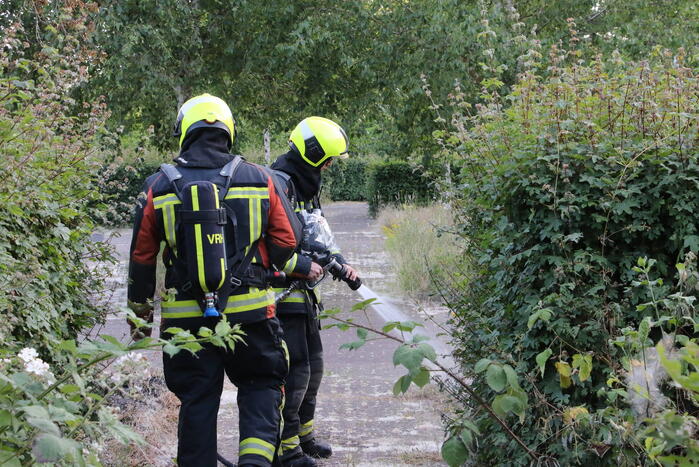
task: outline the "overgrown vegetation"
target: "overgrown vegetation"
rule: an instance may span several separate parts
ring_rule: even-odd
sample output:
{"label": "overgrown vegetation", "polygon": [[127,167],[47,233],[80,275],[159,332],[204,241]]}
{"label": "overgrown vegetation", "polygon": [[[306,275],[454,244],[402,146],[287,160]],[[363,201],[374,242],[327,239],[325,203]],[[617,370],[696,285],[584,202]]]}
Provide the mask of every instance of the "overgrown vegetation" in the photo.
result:
{"label": "overgrown vegetation", "polygon": [[[684,65],[684,55],[658,51],[646,62],[626,62],[619,56],[581,60],[574,30],[569,50],[552,47],[546,76],[532,68],[524,73],[505,101],[499,96],[500,80],[485,80],[481,103],[473,112],[457,91],[454,104],[463,111],[454,115],[454,130],[438,133],[457,168],[454,204],[458,224],[476,271],[464,286],[454,285],[449,301],[455,316],[453,323],[456,354],[478,393],[488,396],[497,412],[508,418],[531,453],[525,452],[471,400],[464,399],[464,412],[452,425],[458,427],[466,419],[475,421],[481,436],[475,453],[480,463],[495,463],[505,455],[515,464],[527,465],[533,458],[566,464],[636,465],[649,457],[633,434],[643,419],[630,417],[620,376],[630,363],[616,342],[626,329],[647,322],[679,335],[692,331],[692,307],[666,310],[647,304],[671,298],[669,286],[677,272],[674,267],[690,251],[699,249],[695,212],[699,211],[699,171],[697,129],[699,81],[694,70]],[[656,258],[659,279],[653,292],[640,288],[629,288],[638,256]],[[675,390],[673,399],[687,402],[680,411],[696,411],[694,403]],[[589,413],[594,423],[578,425],[574,414]],[[505,366],[515,370],[516,380],[502,372]]]}
{"label": "overgrown vegetation", "polygon": [[452,217],[450,210],[445,205],[435,204],[430,206],[422,207],[407,205],[397,208],[386,208],[381,210],[377,220],[386,238],[385,247],[391,257],[391,263],[395,271],[400,289],[416,299],[436,299],[441,286],[464,274],[462,269],[461,250],[453,237],[445,232],[452,229]]}

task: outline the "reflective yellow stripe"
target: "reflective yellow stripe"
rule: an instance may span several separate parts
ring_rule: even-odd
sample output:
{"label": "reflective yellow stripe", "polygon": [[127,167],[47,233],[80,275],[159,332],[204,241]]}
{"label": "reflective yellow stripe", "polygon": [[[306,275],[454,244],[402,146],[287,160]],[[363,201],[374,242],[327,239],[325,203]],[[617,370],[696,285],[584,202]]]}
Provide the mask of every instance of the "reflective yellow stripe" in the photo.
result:
{"label": "reflective yellow stripe", "polygon": [[[283,338],[281,341],[281,342],[287,364],[287,367],[291,366],[290,365],[290,356],[286,342]],[[283,405],[282,408],[283,410]]]}
{"label": "reflective yellow stripe", "polygon": [[[248,311],[268,307],[266,306],[274,304],[274,293],[270,290],[260,290],[256,288],[250,288],[250,293],[237,295],[233,295],[228,298],[226,307],[224,313],[228,314]],[[196,300],[179,300],[177,301],[167,301],[161,302],[162,318],[182,318],[201,317],[203,314]]]}
{"label": "reflective yellow stripe", "polygon": [[262,290],[251,288],[251,292],[246,294],[233,295],[228,298],[227,305],[224,311],[225,314],[242,312],[265,307],[274,303],[275,297],[273,291],[268,289]]}
{"label": "reflective yellow stripe", "polygon": [[[226,274],[225,273],[226,269],[225,252],[223,257],[221,259],[221,280],[218,286],[217,285],[217,290],[222,287],[225,279]],[[220,210],[220,205],[218,192],[218,188],[214,186],[215,204],[215,208]],[[224,245],[224,252],[225,250],[225,243]]]}
{"label": "reflective yellow stripe", "polygon": [[239,455],[242,456],[249,454],[256,454],[264,457],[271,462],[273,460],[274,452],[274,446],[270,443],[258,438],[247,438],[240,443],[240,450]]}
{"label": "reflective yellow stripe", "polygon": [[[285,299],[279,303],[305,303],[307,297],[304,291],[294,291]],[[283,288],[274,288],[275,295],[283,292],[287,289]]]}
{"label": "reflective yellow stripe", "polygon": [[181,318],[200,317],[204,315],[195,300],[183,300],[181,301],[167,301],[161,302],[162,318]]}
{"label": "reflective yellow stripe", "polygon": [[312,432],[314,427],[314,421],[312,418],[311,420],[305,423],[301,424],[301,426],[299,434],[301,437],[306,436]]}
{"label": "reflective yellow stripe", "polygon": [[175,227],[175,213],[174,206],[181,203],[174,194],[170,194],[161,196],[154,199],[154,205],[155,209],[161,209],[162,211],[164,228],[165,232],[166,240],[176,257],[177,255],[177,251]]}
{"label": "reflective yellow stripe", "polygon": [[225,198],[226,200],[231,199],[250,198],[265,199],[269,199],[269,192],[267,187],[231,187],[228,192]]}
{"label": "reflective yellow stripe", "polygon": [[253,201],[255,213],[255,235],[251,240],[257,239],[257,238],[261,237],[262,233],[262,203],[261,199],[256,199]]}
{"label": "reflective yellow stripe", "polygon": [[181,204],[181,202],[174,193],[168,194],[156,197],[153,200],[154,207],[157,209],[168,205],[172,205]]}
{"label": "reflective yellow stripe", "polygon": [[287,274],[288,274],[292,273],[297,264],[298,254],[294,253],[292,257],[286,264],[282,271],[286,273]]}
{"label": "reflective yellow stripe", "polygon": [[281,445],[283,451],[290,451],[294,449],[300,445],[300,439],[298,435],[297,436],[293,436],[293,437],[282,440]]}
{"label": "reflective yellow stripe", "polygon": [[[201,229],[201,224],[194,224],[195,239],[197,262],[198,275],[200,286],[205,293],[209,291],[206,282],[203,251],[203,245]],[[193,211],[199,211],[198,190],[198,186],[196,185],[191,186],[192,208]]]}

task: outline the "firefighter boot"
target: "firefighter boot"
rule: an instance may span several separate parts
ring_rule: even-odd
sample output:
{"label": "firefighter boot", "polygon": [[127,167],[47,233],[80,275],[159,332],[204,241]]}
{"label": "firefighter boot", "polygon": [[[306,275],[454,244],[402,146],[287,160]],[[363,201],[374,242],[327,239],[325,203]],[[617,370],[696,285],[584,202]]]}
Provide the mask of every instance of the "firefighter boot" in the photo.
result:
{"label": "firefighter boot", "polygon": [[287,460],[282,461],[283,467],[317,467],[316,461],[312,458],[302,453]]}
{"label": "firefighter boot", "polygon": [[314,458],[328,458],[332,455],[332,451],[331,446],[327,443],[318,440],[313,439],[301,443],[301,447],[304,453],[305,454]]}

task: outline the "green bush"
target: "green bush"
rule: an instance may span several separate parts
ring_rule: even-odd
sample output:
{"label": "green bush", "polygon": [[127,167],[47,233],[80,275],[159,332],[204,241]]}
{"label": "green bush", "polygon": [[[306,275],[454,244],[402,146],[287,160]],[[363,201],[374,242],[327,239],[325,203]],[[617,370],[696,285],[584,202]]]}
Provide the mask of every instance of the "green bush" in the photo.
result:
{"label": "green bush", "polygon": [[[111,272],[107,266],[112,254],[106,244],[92,241],[91,236],[108,211],[98,187],[101,166],[105,156],[99,145],[106,110],[101,102],[86,104],[76,112],[76,103],[71,99],[69,90],[81,82],[78,71],[88,59],[84,50],[68,35],[61,38],[64,50],[47,47],[38,55],[25,57],[23,53],[28,46],[16,28],[8,28],[5,40],[14,53],[12,57],[4,55],[0,64],[0,145],[4,159],[0,171],[0,276],[0,307],[4,311],[0,326],[0,338],[5,348],[28,346],[38,348],[45,359],[55,360],[53,352],[57,340],[76,337],[80,331],[97,323],[104,316],[103,280]],[[47,28],[45,40],[51,41],[58,32]]]}
{"label": "green bush", "polygon": [[388,161],[374,163],[368,167],[367,182],[366,190],[371,214],[375,215],[381,206],[408,204],[422,205],[428,203],[434,199],[435,195],[432,182],[427,176],[415,170],[408,162],[400,161]]}
{"label": "green bush", "polygon": [[366,201],[366,170],[368,164],[366,160],[354,158],[344,160],[336,160],[328,171],[323,174],[324,192],[334,201]]}
{"label": "green bush", "polygon": [[106,216],[106,225],[120,226],[129,225],[133,222],[133,211],[136,198],[143,188],[144,180],[159,169],[160,163],[156,161],[149,161],[140,158],[133,162],[125,162],[118,164],[113,163],[106,166],[103,172],[106,176],[102,183],[101,191],[112,208]]}
{"label": "green bush", "polygon": [[[687,251],[699,249],[699,159],[698,121],[699,113],[699,81],[695,71],[682,66],[682,56],[661,55],[643,63],[624,63],[617,57],[584,64],[573,50],[569,55],[575,62],[567,66],[564,51],[554,48],[548,77],[525,72],[504,105],[496,91],[503,84],[493,79],[484,82],[483,102],[474,114],[455,115],[456,131],[435,134],[451,148],[460,171],[454,174],[456,221],[468,245],[474,273],[465,287],[456,286],[452,300],[455,354],[473,380],[473,389],[490,401],[495,412],[512,425],[522,442],[532,450],[530,456],[478,406],[467,400],[464,418],[474,419],[480,431],[477,462],[494,466],[505,458],[514,465],[526,465],[533,459],[553,458],[562,465],[638,465],[645,457],[627,434],[638,421],[628,417],[628,407],[610,379],[628,363],[614,341],[625,327],[637,327],[647,316],[658,320],[657,309],[643,304],[650,301],[647,290],[625,286],[635,280],[632,270],[638,257],[656,257],[661,281],[655,294],[660,297],[676,272],[672,267]],[[571,421],[571,412],[594,413],[595,423],[582,428]],[[520,379],[524,390],[500,382]],[[611,423],[612,410],[624,423]],[[517,372],[514,376],[502,372],[508,365]],[[698,410],[690,401],[687,410]],[[682,331],[679,323],[669,328]]]}

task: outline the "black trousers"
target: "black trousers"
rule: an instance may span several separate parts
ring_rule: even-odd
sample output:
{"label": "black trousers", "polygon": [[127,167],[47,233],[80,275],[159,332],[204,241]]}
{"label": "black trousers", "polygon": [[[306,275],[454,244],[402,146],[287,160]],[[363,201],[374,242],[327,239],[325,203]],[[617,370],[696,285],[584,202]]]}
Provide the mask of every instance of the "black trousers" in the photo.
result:
{"label": "black trousers", "polygon": [[[239,428],[240,449],[238,465],[271,466],[280,442],[281,409],[283,405],[283,386],[288,370],[288,355],[283,345],[281,328],[277,319],[272,319],[242,325],[245,343],[238,343],[233,353],[208,344],[194,356],[189,351],[181,351],[173,357],[163,354],[164,373],[167,386],[181,401],[178,430],[178,452],[177,459],[179,467],[215,467],[217,463],[217,418],[225,373],[238,388]],[[209,318],[188,318],[167,321],[164,327],[180,327],[196,333],[200,327],[213,324]]]}
{"label": "black trousers", "polygon": [[282,461],[291,458],[301,453],[299,442],[313,440],[313,423],[316,404],[316,399],[322,378],[323,370],[323,349],[317,320],[306,314],[289,314],[279,315],[284,331],[284,338],[288,346],[290,357],[290,369],[286,387],[286,402],[283,413],[284,421],[282,436]]}

